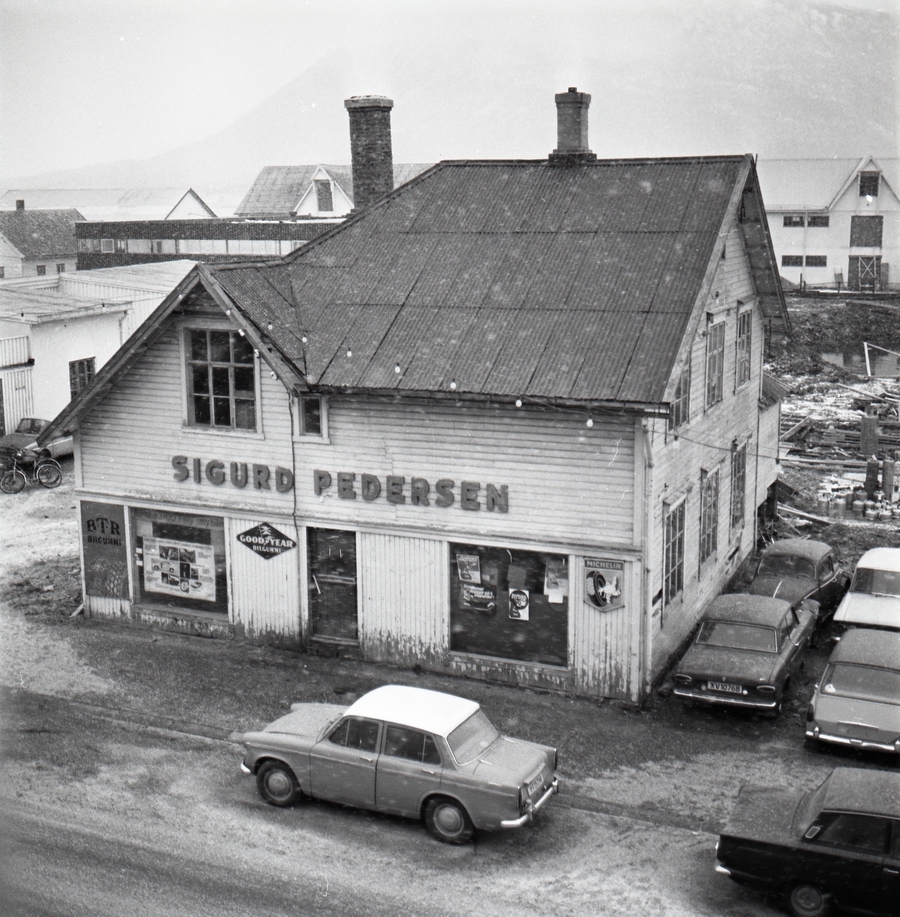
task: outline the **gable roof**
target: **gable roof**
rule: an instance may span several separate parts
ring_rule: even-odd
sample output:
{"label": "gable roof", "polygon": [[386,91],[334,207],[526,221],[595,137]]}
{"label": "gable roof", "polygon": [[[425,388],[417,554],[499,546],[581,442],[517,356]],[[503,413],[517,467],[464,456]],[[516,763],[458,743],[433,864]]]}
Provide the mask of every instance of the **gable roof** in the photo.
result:
{"label": "gable roof", "polygon": [[[307,339],[297,351],[296,337],[287,342],[289,359],[300,359],[308,385],[324,390],[378,390],[618,404],[659,404],[664,400],[666,386],[696,303],[715,266],[713,255],[721,251],[723,224],[736,217],[746,186],[756,188],[751,156],[602,161],[558,168],[543,161],[442,162],[277,264],[210,266],[229,302],[277,340],[285,324],[301,329]],[[772,316],[785,309],[770,245],[761,268],[776,301]],[[760,262],[758,239],[748,239]]]}
{"label": "gable roof", "polygon": [[[263,168],[235,212],[235,216],[261,218],[283,218],[291,216],[304,195],[308,191],[314,176],[319,169],[324,170],[352,202],[353,198],[352,171],[350,165],[317,165],[269,166]],[[429,168],[430,164],[394,164],[393,171],[395,188]]]}
{"label": "gable roof", "polygon": [[544,161],[442,162],[278,261],[225,265],[198,264],[48,429],[48,436],[69,432],[160,333],[168,316],[205,291],[241,330],[287,388],[502,401],[666,412],[666,389],[686,336],[700,319],[730,228],[738,222],[762,311],[774,324],[789,325],[752,156],[600,161],[556,166]]}
{"label": "gable roof", "polygon": [[74,209],[58,210],[29,210],[0,211],[0,231],[13,246],[27,259],[76,256],[75,222],[85,220],[80,212]]}
{"label": "gable roof", "polygon": [[823,210],[829,209],[861,170],[881,171],[883,177],[896,195],[900,196],[900,159],[876,159],[868,155],[858,159],[774,159],[770,160],[760,159],[757,163],[760,184],[766,200],[768,212]]}

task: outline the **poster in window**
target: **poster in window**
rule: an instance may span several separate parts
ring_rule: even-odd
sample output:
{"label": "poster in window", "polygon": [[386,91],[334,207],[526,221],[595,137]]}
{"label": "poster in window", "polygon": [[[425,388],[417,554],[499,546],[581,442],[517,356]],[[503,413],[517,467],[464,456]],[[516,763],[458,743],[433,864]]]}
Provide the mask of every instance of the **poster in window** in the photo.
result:
{"label": "poster in window", "polygon": [[180,595],[194,599],[215,602],[215,577],[214,550],[212,546],[166,539],[144,537],[143,544],[144,586],[145,591],[175,596]]}
{"label": "poster in window", "polygon": [[569,593],[569,584],[566,560],[561,557],[550,557],[547,561],[545,568],[544,585],[544,592],[550,604],[562,604]]}
{"label": "poster in window", "polygon": [[530,597],[530,590],[522,588],[509,588],[508,592],[509,600],[509,618],[524,621],[529,621]]}
{"label": "poster in window", "polygon": [[607,611],[623,608],[625,603],[624,592],[624,562],[595,558],[585,558],[586,579],[585,588],[585,602],[592,607]]}
{"label": "poster in window", "polygon": [[460,588],[459,601],[460,608],[480,612],[489,615],[495,614],[497,609],[497,596],[495,590],[487,586],[468,583],[462,583]]}
{"label": "poster in window", "polygon": [[456,557],[459,580],[464,583],[481,584],[480,559],[478,555],[472,554],[463,554],[457,553]]}

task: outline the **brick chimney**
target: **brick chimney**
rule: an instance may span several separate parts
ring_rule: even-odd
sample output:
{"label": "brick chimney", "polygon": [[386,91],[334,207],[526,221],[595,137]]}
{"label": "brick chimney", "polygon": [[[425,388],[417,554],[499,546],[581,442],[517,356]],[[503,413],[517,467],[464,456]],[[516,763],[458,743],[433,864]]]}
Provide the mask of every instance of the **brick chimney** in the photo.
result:
{"label": "brick chimney", "polygon": [[25,203],[24,199],[16,199],[16,212],[23,212],[25,209]]}
{"label": "brick chimney", "polygon": [[595,161],[597,157],[588,147],[588,113],[591,97],[588,93],[578,92],[577,87],[569,87],[568,92],[556,94],[555,99],[557,108],[558,146],[548,157],[550,163],[562,165],[583,162]]}
{"label": "brick chimney", "polygon": [[349,113],[354,204],[354,212],[359,210],[393,190],[394,185],[390,117],[393,101],[383,96],[353,96],[344,102]]}

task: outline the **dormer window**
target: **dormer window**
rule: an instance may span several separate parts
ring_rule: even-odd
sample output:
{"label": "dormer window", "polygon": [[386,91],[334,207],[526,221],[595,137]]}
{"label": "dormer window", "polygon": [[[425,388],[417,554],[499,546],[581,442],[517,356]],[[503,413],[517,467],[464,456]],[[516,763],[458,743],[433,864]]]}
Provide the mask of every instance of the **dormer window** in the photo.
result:
{"label": "dormer window", "polygon": [[879,188],[880,172],[861,172],[859,175],[859,197],[877,197]]}
{"label": "dormer window", "polygon": [[320,180],[318,179],[314,181],[317,198],[317,208],[319,212],[332,212],[334,208],[333,203],[333,197],[331,183],[329,180]]}

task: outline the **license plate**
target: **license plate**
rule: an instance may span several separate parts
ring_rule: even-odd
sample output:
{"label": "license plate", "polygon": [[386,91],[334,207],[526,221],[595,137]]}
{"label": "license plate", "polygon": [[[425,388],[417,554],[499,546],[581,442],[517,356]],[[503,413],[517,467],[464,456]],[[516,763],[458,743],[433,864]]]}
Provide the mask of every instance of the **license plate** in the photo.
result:
{"label": "license plate", "polygon": [[541,773],[528,784],[527,789],[528,795],[529,797],[533,795],[542,787],[543,781],[543,775]]}
{"label": "license plate", "polygon": [[741,685],[709,681],[707,686],[708,690],[712,690],[721,692],[739,694],[743,693]]}

